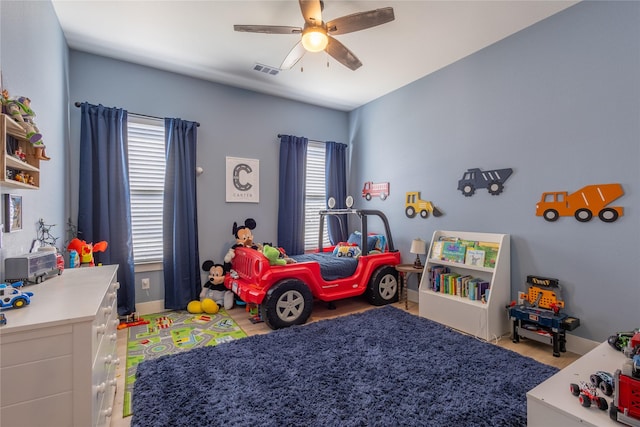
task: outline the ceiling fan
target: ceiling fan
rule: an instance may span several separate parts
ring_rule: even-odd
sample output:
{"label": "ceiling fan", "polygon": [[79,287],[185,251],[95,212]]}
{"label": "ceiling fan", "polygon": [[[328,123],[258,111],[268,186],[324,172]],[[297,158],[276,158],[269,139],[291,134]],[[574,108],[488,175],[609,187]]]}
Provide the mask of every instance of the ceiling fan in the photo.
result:
{"label": "ceiling fan", "polygon": [[305,21],[304,27],[261,25],[234,25],[234,31],[273,34],[301,34],[301,39],[292,49],[284,60],[280,68],[284,70],[292,68],[303,56],[307,52],[319,52],[323,50],[343,65],[352,70],[358,69],[363,63],[347,48],[332,36],[349,33],[377,26],[394,20],[394,12],[392,6],[348,15],[326,22],[322,18],[322,11],[324,7],[324,0],[299,0],[300,7]]}

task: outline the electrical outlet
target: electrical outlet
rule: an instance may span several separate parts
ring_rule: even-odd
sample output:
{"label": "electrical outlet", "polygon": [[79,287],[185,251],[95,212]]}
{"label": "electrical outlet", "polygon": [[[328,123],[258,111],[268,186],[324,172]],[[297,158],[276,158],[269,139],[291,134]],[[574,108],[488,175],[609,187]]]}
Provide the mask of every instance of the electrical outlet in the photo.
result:
{"label": "electrical outlet", "polygon": [[148,278],[143,278],[141,281],[141,285],[142,289],[149,289],[150,287],[150,279]]}

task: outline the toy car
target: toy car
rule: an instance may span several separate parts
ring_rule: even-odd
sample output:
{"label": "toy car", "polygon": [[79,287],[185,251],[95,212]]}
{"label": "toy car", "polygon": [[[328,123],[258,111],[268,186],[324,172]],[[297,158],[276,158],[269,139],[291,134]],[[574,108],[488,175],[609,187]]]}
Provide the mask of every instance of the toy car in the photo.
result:
{"label": "toy car", "polygon": [[357,246],[339,246],[337,252],[336,256],[341,257],[345,256],[348,257],[357,257],[359,256],[361,252],[359,247]]}
{"label": "toy car", "polygon": [[7,321],[6,322],[6,317],[4,313],[0,313],[0,326],[6,325]]}
{"label": "toy car", "polygon": [[21,308],[30,303],[30,299],[33,295],[33,292],[24,292],[18,289],[22,287],[23,283],[22,281],[11,284],[5,284],[7,283],[0,284],[0,309],[9,308]]}
{"label": "toy car", "polygon": [[604,395],[609,396],[613,394],[614,381],[613,377],[610,373],[603,371],[598,371],[590,376],[590,380],[593,385],[601,390]]}
{"label": "toy car", "polygon": [[579,396],[579,400],[580,404],[584,407],[590,407],[592,403],[596,405],[600,410],[608,410],[608,405],[605,398],[597,395],[597,389],[595,385],[582,381],[579,385],[574,383],[570,384],[570,389],[571,393],[575,396]]}

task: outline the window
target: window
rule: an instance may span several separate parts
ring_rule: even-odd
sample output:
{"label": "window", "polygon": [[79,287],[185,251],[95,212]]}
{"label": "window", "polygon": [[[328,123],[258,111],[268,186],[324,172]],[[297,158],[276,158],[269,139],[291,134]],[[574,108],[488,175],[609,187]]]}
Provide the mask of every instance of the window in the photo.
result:
{"label": "window", "polygon": [[[305,251],[318,248],[319,227],[320,219],[318,212],[326,208],[326,191],[325,168],[325,144],[323,143],[310,141],[307,148],[305,194],[305,234],[304,243]],[[330,245],[327,228],[326,220],[323,232],[323,248]]]}
{"label": "window", "polygon": [[162,262],[163,254],[163,198],[165,167],[165,141],[164,120],[139,116],[134,114],[128,114],[128,149],[133,251],[135,265]]}

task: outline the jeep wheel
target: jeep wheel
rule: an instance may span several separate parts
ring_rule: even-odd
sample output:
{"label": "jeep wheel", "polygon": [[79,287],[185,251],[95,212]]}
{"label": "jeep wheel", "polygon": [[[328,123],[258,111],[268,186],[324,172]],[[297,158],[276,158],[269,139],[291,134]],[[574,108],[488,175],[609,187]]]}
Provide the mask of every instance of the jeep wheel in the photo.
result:
{"label": "jeep wheel", "polygon": [[292,279],[288,279],[280,282],[273,286],[267,293],[263,302],[260,306],[262,318],[271,329],[278,329],[288,327],[294,325],[304,324],[310,316],[313,306],[313,296],[307,285],[298,280]]}
{"label": "jeep wheel", "polygon": [[398,293],[399,289],[398,282],[398,271],[393,267],[387,266],[377,269],[371,276],[366,293],[366,297],[369,303],[376,306],[380,306],[392,303],[398,301],[399,297]]}
{"label": "jeep wheel", "polygon": [[613,389],[611,385],[605,381],[601,381],[598,387],[604,395],[608,396],[612,396],[613,392]]}

